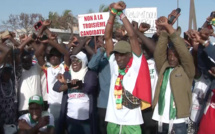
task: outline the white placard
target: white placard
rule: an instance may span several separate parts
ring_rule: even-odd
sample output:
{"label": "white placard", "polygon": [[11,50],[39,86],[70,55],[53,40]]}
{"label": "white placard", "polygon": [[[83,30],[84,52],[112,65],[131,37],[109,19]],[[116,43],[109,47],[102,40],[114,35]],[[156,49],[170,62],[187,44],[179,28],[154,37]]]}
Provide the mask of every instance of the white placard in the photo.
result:
{"label": "white placard", "polygon": [[104,35],[105,27],[107,23],[107,21],[109,17],[109,12],[104,12],[106,13],[96,13],[88,14],[78,15],[79,27],[79,35],[80,37],[87,36],[91,36]]}
{"label": "white placard", "polygon": [[139,24],[143,22],[150,24],[150,26],[151,26],[149,30],[144,33],[155,33],[156,31],[155,21],[157,18],[157,9],[156,7],[152,7],[150,8],[129,8],[125,9],[125,14],[131,23],[133,21],[139,22],[137,23]]}

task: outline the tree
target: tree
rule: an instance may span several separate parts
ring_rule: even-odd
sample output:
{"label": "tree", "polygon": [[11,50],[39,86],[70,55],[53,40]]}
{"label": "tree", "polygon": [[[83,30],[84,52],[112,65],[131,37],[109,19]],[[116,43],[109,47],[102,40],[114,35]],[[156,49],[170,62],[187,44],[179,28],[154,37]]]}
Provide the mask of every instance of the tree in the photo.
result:
{"label": "tree", "polygon": [[77,22],[77,18],[76,18],[72,15],[71,10],[65,10],[62,15],[57,14],[59,13],[53,12],[49,12],[49,18],[52,22],[51,26],[49,27],[54,28],[64,29],[68,29],[70,28],[70,24],[71,25],[77,24],[78,20]]}
{"label": "tree", "polygon": [[107,6],[103,4],[101,4],[99,8],[99,12],[108,12],[109,10],[109,6]]}
{"label": "tree", "polygon": [[8,30],[16,31],[18,29],[24,29],[26,32],[26,34],[30,34],[28,33],[33,30],[33,28],[34,24],[40,20],[43,20],[43,18],[41,14],[35,13],[30,14],[22,13],[19,15],[14,15],[12,14],[10,15],[8,20],[7,21],[3,21],[3,26],[0,27],[4,27]]}
{"label": "tree", "polygon": [[49,12],[49,20],[53,21],[52,22],[51,26],[49,27],[54,28],[64,29],[65,30],[70,29],[71,32],[70,39],[74,38],[73,37],[73,26],[78,25],[78,21],[77,18],[72,15],[72,11],[70,10],[65,10],[61,16],[58,13],[54,12]]}

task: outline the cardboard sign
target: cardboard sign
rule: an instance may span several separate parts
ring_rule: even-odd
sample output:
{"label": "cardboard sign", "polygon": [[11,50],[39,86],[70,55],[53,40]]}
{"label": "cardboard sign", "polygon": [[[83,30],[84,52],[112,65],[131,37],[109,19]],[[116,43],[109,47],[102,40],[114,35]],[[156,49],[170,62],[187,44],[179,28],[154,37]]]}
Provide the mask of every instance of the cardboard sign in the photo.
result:
{"label": "cardboard sign", "polygon": [[80,37],[87,36],[91,36],[104,35],[105,27],[107,23],[107,21],[109,17],[109,12],[104,12],[106,13],[94,13],[90,14],[78,15],[79,27],[79,35]]}
{"label": "cardboard sign", "polygon": [[144,22],[150,24],[150,26],[151,26],[149,30],[144,33],[154,33],[156,32],[156,28],[155,21],[157,18],[157,9],[156,7],[152,7],[150,8],[129,8],[125,9],[125,14],[131,23],[133,21],[139,22],[138,23],[140,26],[140,23]]}

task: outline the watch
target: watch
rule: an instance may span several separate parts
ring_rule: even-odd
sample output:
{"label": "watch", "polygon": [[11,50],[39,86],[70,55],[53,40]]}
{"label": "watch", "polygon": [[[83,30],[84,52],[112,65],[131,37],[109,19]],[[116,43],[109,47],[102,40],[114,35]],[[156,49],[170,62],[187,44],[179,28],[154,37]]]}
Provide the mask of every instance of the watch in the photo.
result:
{"label": "watch", "polygon": [[210,41],[208,40],[204,41],[204,43],[202,45],[204,46]]}

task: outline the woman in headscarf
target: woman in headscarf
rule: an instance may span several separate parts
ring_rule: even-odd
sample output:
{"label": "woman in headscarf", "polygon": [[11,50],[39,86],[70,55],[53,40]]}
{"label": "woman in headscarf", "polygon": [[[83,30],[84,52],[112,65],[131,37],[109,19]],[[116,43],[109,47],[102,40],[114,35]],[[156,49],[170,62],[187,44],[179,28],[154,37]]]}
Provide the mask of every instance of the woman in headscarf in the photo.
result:
{"label": "woman in headscarf", "polygon": [[91,123],[95,120],[93,115],[93,111],[94,99],[93,97],[97,88],[97,75],[95,72],[88,70],[87,63],[88,63],[87,56],[83,52],[79,52],[77,55],[73,55],[69,58],[71,58],[71,65],[69,71],[67,71],[63,74],[59,74],[58,76],[58,80],[55,84],[53,90],[57,91],[58,92],[64,92],[61,109],[60,122],[60,132],[56,133],[61,133],[65,130],[62,128],[66,126],[68,134],[85,134],[96,133],[92,131],[94,130],[92,126],[95,123]]}

